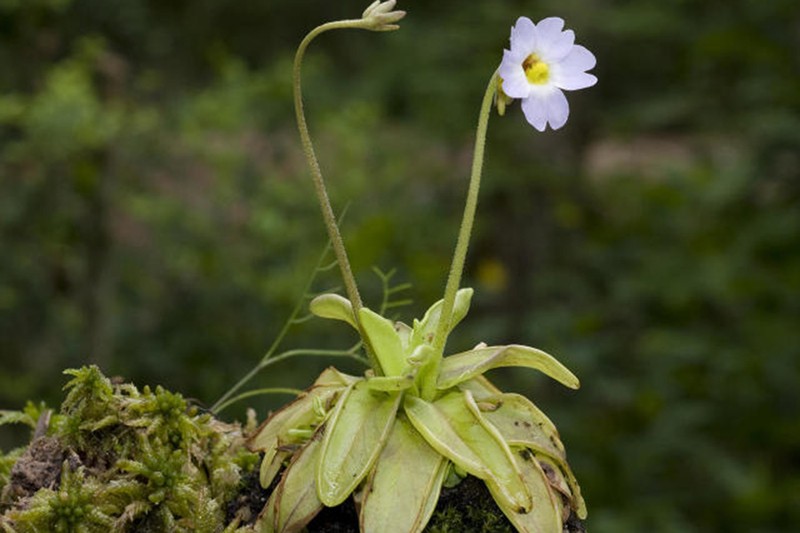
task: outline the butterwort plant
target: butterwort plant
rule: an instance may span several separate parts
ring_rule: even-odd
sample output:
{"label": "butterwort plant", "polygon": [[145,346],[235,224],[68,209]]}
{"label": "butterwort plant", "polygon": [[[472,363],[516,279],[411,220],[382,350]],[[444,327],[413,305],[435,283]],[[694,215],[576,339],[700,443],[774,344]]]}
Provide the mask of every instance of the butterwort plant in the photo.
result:
{"label": "butterwort plant", "polygon": [[309,43],[324,31],[346,28],[393,31],[404,16],[393,0],[371,4],[360,18],[326,23],[311,31],[300,44],[294,63],[294,99],[300,135],[328,232],[346,288],[346,296],[325,293],[311,301],[310,311],[320,317],[340,321],[357,332],[372,367],[359,377],[330,368],[292,402],[271,415],[248,441],[252,450],[264,453],[259,476],[263,487],[274,487],[257,523],[263,532],[301,532],[323,507],[334,507],[352,497],[357,507],[361,532],[411,533],[423,531],[431,517],[443,486],[453,486],[469,474],[483,480],[505,517],[521,532],[560,533],[571,514],[583,519],[588,515],[578,482],[572,472],[556,427],[534,403],[522,395],[501,392],[483,374],[493,368],[514,366],[536,369],[571,389],[579,388],[579,379],[551,355],[530,346],[480,344],[468,351],[444,356],[448,336],[467,315],[473,292],[460,284],[478,198],[487,127],[493,104],[502,115],[509,103],[519,98],[527,121],[540,131],[565,125],[569,111],[564,92],[593,85],[597,78],[587,72],[596,62],[589,50],[574,43],[575,37],[560,18],[547,18],[536,24],[522,16],[512,28],[510,46],[488,84],[480,109],[472,171],[463,218],[443,299],[433,304],[423,316],[409,324],[391,321],[363,305],[332,210],[304,117],[301,87],[301,64]]}

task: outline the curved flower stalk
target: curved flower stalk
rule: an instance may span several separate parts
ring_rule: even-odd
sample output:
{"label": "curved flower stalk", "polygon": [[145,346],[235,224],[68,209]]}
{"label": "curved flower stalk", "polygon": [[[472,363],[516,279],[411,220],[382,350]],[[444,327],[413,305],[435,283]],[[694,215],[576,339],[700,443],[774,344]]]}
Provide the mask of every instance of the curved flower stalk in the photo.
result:
{"label": "curved flower stalk", "polygon": [[[264,452],[260,482],[266,488],[284,471],[259,520],[262,531],[301,531],[324,506],[337,506],[353,495],[360,506],[359,517],[362,532],[384,531],[407,533],[422,531],[433,513],[443,482],[455,473],[470,474],[483,480],[507,518],[522,532],[559,532],[571,512],[585,518],[587,512],[577,482],[566,461],[566,454],[554,424],[526,397],[499,392],[482,374],[494,368],[513,366],[534,368],[574,390],[579,387],[579,379],[553,357],[538,349],[520,345],[488,346],[484,344],[437,361],[431,342],[442,315],[441,300],[411,325],[391,321],[364,307],[359,310],[361,327],[369,338],[384,375],[376,376],[372,371],[361,377],[349,376],[331,368],[293,402],[271,416],[250,440],[251,450]],[[319,317],[340,320],[356,328],[355,313],[350,301],[333,293],[313,299],[310,310]],[[473,291],[469,288],[458,291],[450,322],[453,328],[466,316]]]}
{"label": "curved flower stalk", "polygon": [[[342,238],[338,228],[327,190],[308,129],[304,111],[301,83],[301,68],[306,49],[315,38],[324,32],[337,29],[361,29],[379,32],[393,31],[399,29],[397,23],[407,14],[403,11],[395,10],[396,0],[381,1],[375,0],[363,13],[360,19],[333,21],[316,27],[303,39],[296,52],[293,67],[293,96],[297,123],[303,150],[312,173],[312,180],[323,219],[342,277],[348,297],[357,310],[362,304],[361,299]],[[371,349],[368,345],[366,351],[369,359],[374,363]]]}

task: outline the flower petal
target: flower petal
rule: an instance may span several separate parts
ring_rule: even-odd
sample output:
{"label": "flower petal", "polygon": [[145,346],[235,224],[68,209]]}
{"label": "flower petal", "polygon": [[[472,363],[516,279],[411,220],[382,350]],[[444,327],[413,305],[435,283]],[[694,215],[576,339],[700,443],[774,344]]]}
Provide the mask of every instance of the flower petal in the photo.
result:
{"label": "flower petal", "polygon": [[557,62],[564,58],[570,52],[574,45],[575,35],[572,30],[566,30],[550,41],[540,40],[539,49],[542,60],[551,63]]}
{"label": "flower petal", "polygon": [[596,57],[587,49],[580,45],[574,45],[567,55],[559,62],[559,67],[566,72],[573,71],[586,71],[592,68],[596,65]]}
{"label": "flower petal", "polygon": [[[544,100],[540,94],[536,93],[533,93],[523,100],[521,105],[527,121],[540,132],[544,132],[547,122],[547,113]],[[505,89],[505,81],[504,83],[504,91]]]}
{"label": "flower petal", "polygon": [[519,17],[514,25],[511,29],[510,42],[512,51],[517,51],[519,48],[525,50],[524,54],[527,55],[535,48],[537,41],[537,29],[533,22],[528,17]]}
{"label": "flower petal", "polygon": [[531,91],[530,84],[526,78],[524,70],[522,66],[522,59],[518,59],[512,52],[505,50],[503,59],[497,73],[503,81],[503,92],[508,96],[514,98],[527,98]]}
{"label": "flower petal", "polygon": [[555,41],[560,35],[563,29],[565,23],[564,20],[559,17],[550,17],[542,20],[535,26],[538,34],[540,46],[545,43]]}
{"label": "flower petal", "polygon": [[547,119],[552,129],[556,130],[562,127],[566,122],[569,115],[569,107],[568,102],[564,94],[561,90],[556,88],[546,97],[546,105]]}
{"label": "flower petal", "polygon": [[577,90],[589,87],[595,85],[597,82],[597,77],[589,73],[574,71],[565,73],[560,69],[556,69],[552,77],[552,81],[555,86],[564,90]]}

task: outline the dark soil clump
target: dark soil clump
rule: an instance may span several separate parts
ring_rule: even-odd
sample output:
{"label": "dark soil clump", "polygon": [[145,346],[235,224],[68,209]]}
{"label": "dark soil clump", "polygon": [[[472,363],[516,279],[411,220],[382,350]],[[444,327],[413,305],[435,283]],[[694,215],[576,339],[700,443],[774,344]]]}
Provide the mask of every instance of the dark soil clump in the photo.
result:
{"label": "dark soil clump", "polygon": [[[425,531],[429,533],[513,533],[517,531],[496,504],[483,481],[472,476],[468,476],[455,487],[442,489],[436,509]],[[358,518],[352,499],[348,499],[344,504],[336,507],[323,509],[308,526],[309,533],[359,533]],[[584,523],[573,513],[564,525],[564,533],[585,533]]]}
{"label": "dark soil clump", "polygon": [[260,484],[259,477],[259,470],[255,469],[243,477],[241,481],[242,485],[241,490],[237,496],[227,504],[225,524],[229,524],[235,520],[238,516],[241,525],[249,525],[254,523],[261,512],[264,508],[270,494],[277,484],[280,478],[277,476],[272,485],[267,489],[263,489]]}
{"label": "dark soil clump", "polygon": [[355,507],[352,498],[348,498],[344,503],[338,506],[330,508],[324,508],[308,526],[308,531],[315,533],[359,533],[359,522]]}
{"label": "dark soil clump", "polygon": [[61,473],[62,464],[67,454],[57,438],[49,437],[39,437],[33,441],[14,465],[11,471],[9,483],[5,488],[0,502],[10,503],[19,499],[31,496],[41,488],[57,488]]}

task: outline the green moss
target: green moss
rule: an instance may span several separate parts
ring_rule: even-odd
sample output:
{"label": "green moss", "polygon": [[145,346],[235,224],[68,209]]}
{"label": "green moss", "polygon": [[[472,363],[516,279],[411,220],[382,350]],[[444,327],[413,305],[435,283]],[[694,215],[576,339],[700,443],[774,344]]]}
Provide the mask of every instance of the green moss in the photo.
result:
{"label": "green moss", "polygon": [[[55,446],[50,462],[59,461],[56,487],[50,488],[39,472],[52,471],[53,465],[41,465],[41,454],[31,453],[0,456],[0,485],[18,484],[0,510],[0,529],[22,533],[40,531],[72,532],[115,531],[148,531],[207,532],[221,531],[225,525],[227,506],[240,490],[242,477],[258,464],[258,456],[246,450],[240,426],[223,423],[189,405],[182,396],[159,387],[138,389],[130,384],[115,385],[94,366],[65,371],[72,378],[65,387],[67,394],[59,412],[45,429]],[[39,414],[32,412],[21,422],[30,423]],[[235,531],[235,524],[225,531]],[[19,473],[11,475],[12,467]]]}
{"label": "green moss", "polygon": [[486,488],[484,483],[476,478],[469,476],[451,488],[444,488],[435,511],[426,529],[426,533],[514,533],[515,529],[500,510]]}
{"label": "green moss", "polygon": [[0,494],[2,494],[4,489],[9,482],[12,468],[24,451],[24,448],[18,448],[6,453],[0,453]]}
{"label": "green moss", "polygon": [[96,480],[85,477],[83,468],[73,470],[65,460],[63,467],[59,489],[42,488],[33,495],[27,508],[11,514],[14,530],[21,533],[43,531],[51,531],[59,533],[84,532],[88,533],[108,531],[114,525],[114,519],[104,511],[114,510],[101,499],[103,488]]}

